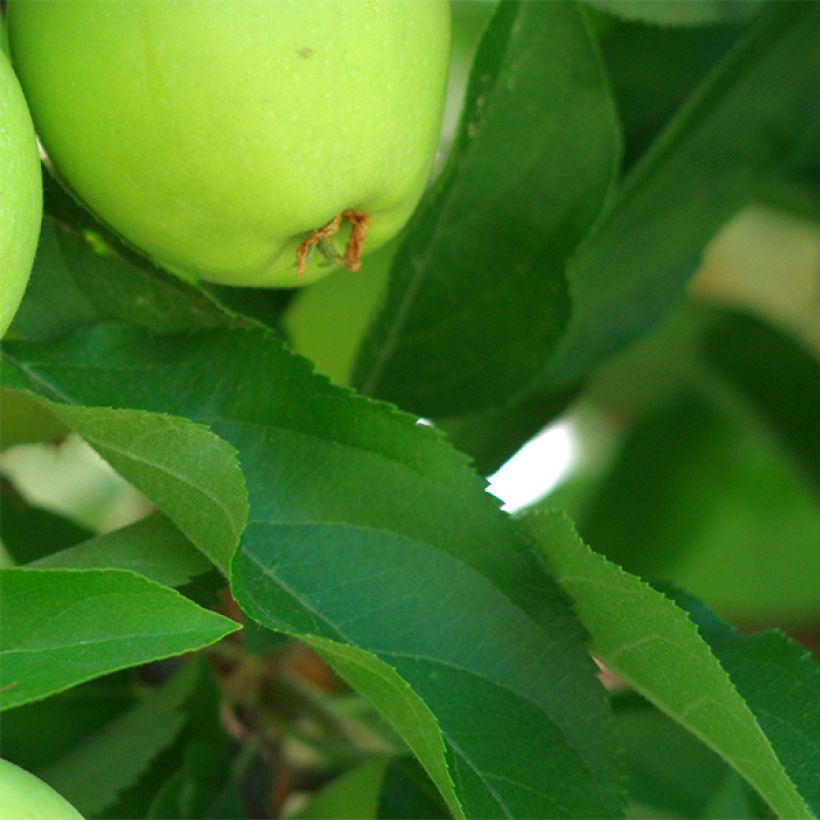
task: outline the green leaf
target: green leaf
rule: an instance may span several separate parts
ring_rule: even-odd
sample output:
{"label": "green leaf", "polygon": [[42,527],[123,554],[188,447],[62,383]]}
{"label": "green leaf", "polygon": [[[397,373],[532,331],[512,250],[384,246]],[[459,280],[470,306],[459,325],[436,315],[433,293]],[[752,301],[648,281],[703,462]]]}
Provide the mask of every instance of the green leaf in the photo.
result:
{"label": "green leaf", "polygon": [[[613,22],[600,37],[599,44],[614,93],[624,132],[624,169],[630,169],[651,144],[668,121],[739,37],[741,32],[738,28],[723,25],[710,28],[660,28],[638,23]],[[669,4],[654,2],[656,8],[666,8]],[[745,4],[732,0],[731,6],[738,7]],[[698,0],[698,6],[706,7],[709,3]]]}
{"label": "green leaf", "polygon": [[820,615],[820,563],[817,559],[817,534],[820,530],[820,511],[816,499],[785,459],[766,442],[745,435],[738,442],[733,458],[727,463],[713,465],[719,482],[722,477],[720,502],[711,521],[694,533],[685,555],[679,556],[672,568],[665,571],[663,575],[708,601],[720,612],[731,613],[740,623],[806,626],[815,623]]}
{"label": "green leaf", "polygon": [[56,338],[77,327],[89,324],[98,319],[97,311],[73,279],[59,243],[59,231],[47,217],[43,220],[37,251],[24,297],[8,332],[8,338],[19,336],[27,338]]}
{"label": "green leaf", "polygon": [[[202,426],[183,419],[163,414],[106,407],[73,407],[51,401],[44,402],[62,422],[85,438],[118,472],[140,490],[179,527],[182,532],[225,574],[231,556],[237,545],[247,517],[247,494],[235,450],[227,443]],[[12,369],[6,367],[2,378],[16,379]],[[51,392],[52,397],[59,398],[59,393]]]}
{"label": "green leaf", "polygon": [[816,434],[820,408],[820,362],[813,353],[773,327],[754,317],[738,313],[726,313],[708,328],[702,341],[702,355],[753,415],[758,424],[775,439],[801,469],[815,491],[820,493],[820,438]]}
{"label": "green leaf", "polygon": [[563,265],[600,212],[617,170],[619,133],[614,109],[596,47],[576,6],[568,3],[501,3],[478,50],[459,135],[448,165],[429,204],[418,214],[397,254],[387,299],[360,353],[353,380],[366,393],[382,397],[430,417],[459,415],[502,403],[532,383],[541,374],[566,325],[569,309]]}
{"label": "green leaf", "polygon": [[419,820],[424,817],[433,820],[445,820],[450,816],[438,793],[423,770],[413,758],[404,758],[398,757],[391,760],[388,764],[383,777],[379,796],[377,816],[382,820]]}
{"label": "green leaf", "polygon": [[[598,374],[583,396],[576,418],[600,419],[593,430],[605,429],[608,438],[618,428],[611,452],[588,467],[583,462],[550,497],[549,504],[569,510],[585,540],[630,572],[667,578],[744,624],[810,625],[820,613],[820,564],[817,560],[817,537],[820,513],[815,496],[796,465],[809,462],[813,448],[812,422],[816,376],[810,355],[782,333],[749,317],[692,304],[685,305],[639,344],[613,358]],[[760,406],[711,356],[709,342],[719,336],[726,349],[735,351],[735,361],[762,378],[753,387],[773,409]],[[584,484],[584,493],[572,500],[565,493]],[[797,430],[803,430],[804,449],[799,455]],[[759,328],[752,339],[745,328]]]}
{"label": "green leaf", "polygon": [[709,25],[745,22],[758,12],[768,0],[700,0],[583,0],[588,4],[602,10],[629,20],[650,24],[669,26]]}
{"label": "green leaf", "polygon": [[231,772],[225,744],[213,740],[193,739],[186,744],[183,766],[160,789],[147,814],[148,818],[183,820],[214,816],[209,810],[220,798],[229,780]]}
{"label": "green leaf", "polygon": [[119,319],[159,332],[173,332],[223,325],[237,321],[237,314],[227,308],[205,288],[159,270],[146,259],[133,253],[76,203],[49,174],[44,173],[45,214],[38,251],[25,297],[13,325],[14,334],[30,338],[56,338],[75,328],[102,319]]}
{"label": "green leaf", "polygon": [[508,405],[470,418],[466,424],[448,418],[443,424],[457,445],[475,458],[484,472],[490,472],[562,411],[578,387],[606,357],[649,331],[677,304],[704,248],[718,229],[771,175],[798,158],[820,125],[820,109],[813,102],[820,79],[820,55],[814,45],[820,38],[820,4],[797,2],[774,4],[697,89],[626,178],[598,227],[573,257],[567,269],[573,308],[571,321],[542,383],[510,401]]}
{"label": "green leaf", "polygon": [[651,808],[662,816],[675,816],[689,818],[701,817],[706,807],[731,770],[718,755],[682,726],[638,696],[631,694],[614,698],[613,705],[618,735],[623,745],[627,764],[630,798],[634,803]]}
{"label": "green leaf", "polygon": [[[814,776],[803,771],[807,757],[794,755],[794,748],[783,744],[779,734],[790,734],[791,715],[784,702],[784,679],[800,693],[796,699],[806,707],[806,694],[814,692],[813,709],[820,703],[817,671],[800,651],[801,661],[792,660],[786,678],[776,656],[767,658],[767,667],[759,668],[754,685],[765,693],[760,701],[752,700],[730,675],[732,670],[722,665],[723,651],[710,645],[708,635],[702,635],[687,613],[659,591],[595,553],[580,541],[566,516],[557,512],[532,512],[524,518],[524,524],[537,540],[540,552],[575,601],[578,614],[592,636],[592,652],[643,695],[714,749],[755,787],[780,817],[812,817]],[[743,652],[741,663],[759,661],[758,657]],[[787,725],[778,732],[772,732],[772,724],[782,721]],[[773,712],[766,716],[760,708],[763,702]]]}
{"label": "green leaf", "polygon": [[741,434],[730,418],[694,392],[682,390],[657,408],[636,420],[625,435],[611,464],[590,494],[577,524],[585,539],[611,560],[630,571],[646,577],[668,572],[698,538],[726,508],[724,491],[728,477],[736,463]]}
{"label": "green leaf", "polygon": [[211,565],[164,515],[157,513],[115,531],[89,539],[72,547],[51,554],[30,564],[30,568],[45,569],[60,568],[75,569],[108,568],[129,570],[166,586],[179,587],[187,583],[194,577],[208,571]]}
{"label": "green leaf", "polygon": [[51,511],[28,503],[17,493],[10,482],[4,479],[0,485],[0,537],[4,546],[11,554],[17,563],[26,563],[41,558],[64,548],[69,547],[90,538],[93,534],[90,530]]}
{"label": "green leaf", "polygon": [[435,431],[386,406],[371,402],[312,374],[307,363],[287,352],[271,335],[256,331],[222,331],[160,339],[126,328],[100,327],[57,344],[9,343],[9,357],[39,389],[79,404],[127,406],[184,416],[204,424],[236,447],[249,488],[249,524],[233,563],[233,593],[247,611],[268,628],[286,631],[312,645],[323,640],[326,655],[334,647],[334,666],[348,676],[353,655],[358,688],[371,696],[387,718],[419,734],[407,715],[426,714],[424,765],[456,811],[457,805],[444,777],[451,777],[466,815],[617,814],[620,801],[619,779],[601,690],[564,597],[540,567],[527,542],[484,489],[484,483]]}
{"label": "green leaf", "polygon": [[125,670],[74,687],[44,699],[25,704],[3,713],[1,722],[3,757],[32,772],[45,768],[98,731],[102,725],[112,720],[138,702],[140,685],[134,681],[133,670]]}
{"label": "green leaf", "polygon": [[805,649],[791,641],[782,633],[771,631],[741,636],[697,599],[677,590],[666,590],[668,595],[689,614],[713,652],[727,672],[739,693],[746,701],[800,793],[815,815],[820,813],[820,768],[811,762],[820,760],[820,667]]}
{"label": "green leaf", "polygon": [[[434,715],[422,699],[395,670],[372,653],[313,635],[301,635],[302,641],[320,654],[348,684],[365,697],[381,711],[421,763],[441,794],[455,817],[465,817],[464,812],[448,766],[441,730]],[[245,602],[245,607],[264,619],[264,611]]]}
{"label": "green leaf", "polygon": [[[113,803],[106,807],[104,814],[105,820],[130,819],[150,816],[152,807],[165,799],[173,788],[172,780],[182,787],[174,792],[174,799],[180,799],[173,811],[164,814],[166,818],[177,818],[201,798],[206,798],[228,781],[225,791],[229,791],[235,779],[233,772],[235,765],[229,760],[236,744],[225,730],[220,719],[221,693],[215,676],[208,673],[206,664],[206,673],[198,675],[195,686],[180,709],[184,712],[184,726],[178,731],[172,744],[160,751],[142,771],[137,781],[122,791]],[[172,669],[180,665],[178,660],[156,664],[151,671],[165,681]],[[196,812],[197,818],[220,817],[234,819],[246,816],[241,807],[227,814],[209,814],[207,808]],[[222,757],[219,773],[208,772],[215,756]],[[239,753],[238,760],[246,760],[253,755]],[[200,776],[209,778],[210,783],[204,784],[199,781]],[[192,751],[195,746],[198,750],[205,746],[204,755]],[[213,807],[221,802],[221,797],[216,797]]]}
{"label": "green leaf", "polygon": [[776,3],[736,46],[687,103],[624,182],[600,228],[575,257],[568,270],[573,309],[571,323],[551,366],[551,382],[556,385],[583,379],[605,356],[653,327],[681,297],[683,285],[694,270],[697,256],[720,225],[748,198],[765,175],[781,167],[801,150],[805,140],[820,124],[820,108],[815,104],[820,75],[820,3]]}
{"label": "green leaf", "polygon": [[184,532],[196,546],[223,572],[239,541],[247,516],[247,493],[234,448],[203,427],[184,419],[161,414],[121,409],[62,407],[52,404],[55,414],[97,450],[110,465],[139,489]]}
{"label": "green leaf", "polygon": [[770,816],[768,809],[760,799],[735,772],[729,772],[720,788],[716,791],[704,812],[703,817],[719,820],[730,817],[739,820],[767,820]]}
{"label": "green leaf", "polygon": [[4,623],[0,641],[1,672],[0,707],[4,709],[44,697],[97,676],[138,664],[195,650],[211,644],[239,628],[235,622],[199,607],[174,591],[127,571],[119,570],[41,570],[14,568],[0,570],[0,622]]}
{"label": "green leaf", "polygon": [[56,762],[36,773],[71,802],[85,815],[98,815],[116,799],[119,793],[134,783],[154,757],[173,742],[185,723],[184,704],[194,688],[202,668],[198,663],[187,663],[164,685],[137,705],[113,719]]}
{"label": "green leaf", "polygon": [[378,796],[386,765],[386,760],[372,760],[364,763],[334,779],[314,796],[293,816],[299,820],[335,820],[341,817],[354,817],[358,820],[375,820],[377,813]]}
{"label": "green leaf", "polygon": [[546,420],[556,418],[580,392],[577,387],[553,391],[549,389],[536,390],[500,409],[494,408],[477,413],[454,418],[439,419],[435,422],[446,434],[456,448],[472,456],[477,470],[483,475],[490,475],[512,456],[521,446],[545,427]]}

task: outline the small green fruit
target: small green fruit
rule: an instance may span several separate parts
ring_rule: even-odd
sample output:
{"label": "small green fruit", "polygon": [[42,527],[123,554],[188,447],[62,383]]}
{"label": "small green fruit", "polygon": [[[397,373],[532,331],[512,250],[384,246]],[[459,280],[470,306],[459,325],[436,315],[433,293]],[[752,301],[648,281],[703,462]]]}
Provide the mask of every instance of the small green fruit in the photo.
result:
{"label": "small green fruit", "polygon": [[82,816],[61,796],[47,784],[29,772],[5,760],[0,759],[0,820],[83,820]]}
{"label": "small green fruit", "polygon": [[[365,251],[374,250],[394,236],[407,221],[424,188],[436,146],[446,82],[449,45],[449,6],[447,0],[223,0],[219,2],[134,0],[10,0],[9,23],[12,54],[42,140],[51,160],[76,194],[121,236],[165,267],[187,275],[224,284],[255,286],[298,286],[323,277],[340,261],[355,270],[365,229]],[[296,271],[299,249],[310,256],[301,275]]]}
{"label": "small green fruit", "polygon": [[38,238],[42,211],[42,191],[39,159],[34,131],[24,97],[7,57],[0,50],[0,337],[5,333],[21,301],[30,273]]}

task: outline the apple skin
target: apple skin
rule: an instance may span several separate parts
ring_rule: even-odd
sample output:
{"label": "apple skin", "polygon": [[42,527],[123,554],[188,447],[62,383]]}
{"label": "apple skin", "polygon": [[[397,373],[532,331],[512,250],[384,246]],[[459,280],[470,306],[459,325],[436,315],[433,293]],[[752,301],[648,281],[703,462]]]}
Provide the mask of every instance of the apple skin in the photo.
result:
{"label": "apple skin", "polygon": [[22,299],[31,269],[36,248],[42,214],[42,190],[40,164],[34,130],[24,97],[8,59],[0,49],[0,338],[4,335]]}
{"label": "apple skin", "polygon": [[83,820],[82,816],[66,800],[47,784],[29,772],[5,760],[0,759],[0,820]]}
{"label": "apple skin", "polygon": [[[407,221],[422,194],[435,151],[445,93],[449,51],[449,5],[447,0],[223,0],[219,2],[134,0],[10,0],[8,18],[12,54],[40,136],[50,158],[71,190],[120,236],[161,265],[183,275],[229,285],[294,287],[322,278],[333,269],[317,250],[300,277],[295,268],[297,246],[307,237],[347,209],[369,215],[364,251],[373,251],[394,236]],[[341,251],[350,232],[347,222],[334,241]]]}

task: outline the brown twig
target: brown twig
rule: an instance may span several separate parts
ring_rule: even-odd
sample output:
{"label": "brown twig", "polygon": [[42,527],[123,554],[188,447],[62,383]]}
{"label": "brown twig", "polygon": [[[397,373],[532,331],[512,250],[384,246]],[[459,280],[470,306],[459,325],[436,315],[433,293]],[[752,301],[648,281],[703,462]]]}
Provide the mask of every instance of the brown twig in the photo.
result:
{"label": "brown twig", "polygon": [[361,263],[360,259],[365,237],[369,223],[369,216],[365,213],[350,209],[345,209],[323,226],[317,229],[300,243],[296,252],[297,276],[303,276],[311,250],[323,240],[335,235],[340,230],[342,219],[345,218],[350,222],[351,230],[344,253],[340,258],[347,269],[354,272],[360,269]]}
{"label": "brown twig", "polygon": [[369,216],[364,213],[349,209],[343,211],[341,215],[349,220],[351,227],[351,232],[342,258],[346,268],[353,273],[361,268],[361,254],[369,222]]}

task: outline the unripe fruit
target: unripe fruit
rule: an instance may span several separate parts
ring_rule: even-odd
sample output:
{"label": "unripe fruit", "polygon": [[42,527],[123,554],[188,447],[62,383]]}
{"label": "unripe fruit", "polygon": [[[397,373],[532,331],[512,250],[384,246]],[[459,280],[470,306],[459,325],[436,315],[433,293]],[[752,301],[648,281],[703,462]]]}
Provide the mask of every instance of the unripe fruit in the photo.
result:
{"label": "unripe fruit", "polygon": [[34,131],[24,97],[7,57],[0,50],[0,337],[5,333],[21,301],[29,276],[37,243],[42,212],[42,194],[39,158]]}
{"label": "unripe fruit", "polygon": [[[10,0],[9,22],[12,53],[46,152],[73,191],[115,231],[167,269],[227,285],[294,286],[311,282],[332,270],[326,258],[355,269],[365,227],[364,251],[374,250],[395,235],[409,218],[424,188],[435,149],[445,89],[449,43],[448,0],[221,0],[217,2],[134,0]],[[310,257],[301,276],[296,269],[299,246]]]}
{"label": "unripe fruit", "polygon": [[47,784],[29,772],[5,760],[0,759],[0,820],[83,820],[82,816],[61,796]]}

